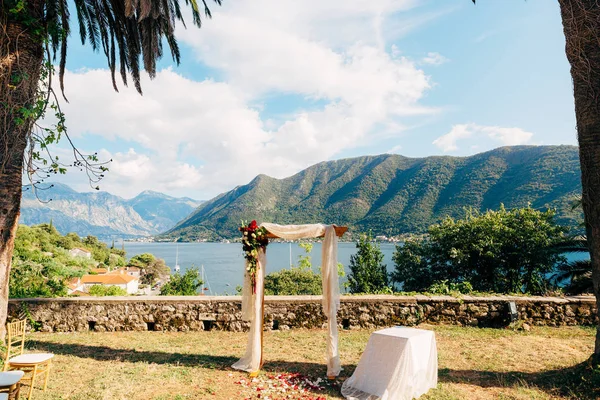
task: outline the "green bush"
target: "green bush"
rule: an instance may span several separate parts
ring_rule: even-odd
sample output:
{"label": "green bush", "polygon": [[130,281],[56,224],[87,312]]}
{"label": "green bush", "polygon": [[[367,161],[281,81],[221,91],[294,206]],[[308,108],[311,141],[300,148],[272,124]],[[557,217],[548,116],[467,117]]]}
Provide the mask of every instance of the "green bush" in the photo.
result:
{"label": "green bush", "polygon": [[447,280],[441,280],[443,281],[434,282],[426,291],[426,292],[434,294],[452,295],[459,294],[471,294],[473,291],[473,286],[468,282],[450,282]]}
{"label": "green bush", "polygon": [[89,294],[93,296],[127,296],[128,294],[126,290],[118,286],[94,285],[89,288]]}
{"label": "green bush", "polygon": [[203,283],[199,270],[195,267],[190,269],[186,270],[184,274],[177,273],[171,276],[170,279],[161,289],[160,295],[168,295],[191,296],[197,295],[199,290]]}
{"label": "green bush", "polygon": [[299,255],[298,266],[291,266],[290,268],[267,274],[265,278],[264,288],[266,295],[318,295],[322,294],[322,278],[312,270],[312,264],[310,254],[313,247],[313,243],[300,243],[299,246],[305,251],[305,255]]}
{"label": "green bush", "polygon": [[444,281],[455,284],[469,281],[474,290],[481,292],[542,294],[552,286],[548,275],[558,265],[566,261],[558,245],[565,241],[567,228],[557,225],[554,221],[554,211],[550,210],[543,212],[529,208],[506,210],[503,206],[497,211],[489,211],[482,213],[469,210],[463,220],[447,218],[439,224],[430,227],[428,239],[408,240],[402,245],[397,246],[394,255],[395,270],[392,274],[393,281],[402,284],[405,291],[425,291],[437,283]]}
{"label": "green bush", "polygon": [[290,269],[285,269],[269,274],[265,277],[265,295],[322,295],[322,280],[321,275],[315,273],[311,270],[304,270],[297,267],[293,267]]}
{"label": "green bush", "polygon": [[67,295],[67,289],[65,281],[60,270],[61,266],[54,262],[49,262],[44,265],[33,261],[25,261],[18,259],[13,261],[9,283],[9,296],[12,298],[54,297]]}
{"label": "green bush", "polygon": [[[299,245],[306,253],[298,256],[298,266],[291,266],[290,269],[285,269],[275,272],[266,275],[264,287],[266,295],[322,295],[322,277],[319,266],[319,273],[313,271],[310,254],[313,247],[313,243],[300,243]],[[342,264],[338,262],[338,276],[344,276],[344,268]],[[241,295],[241,286],[238,291]]]}

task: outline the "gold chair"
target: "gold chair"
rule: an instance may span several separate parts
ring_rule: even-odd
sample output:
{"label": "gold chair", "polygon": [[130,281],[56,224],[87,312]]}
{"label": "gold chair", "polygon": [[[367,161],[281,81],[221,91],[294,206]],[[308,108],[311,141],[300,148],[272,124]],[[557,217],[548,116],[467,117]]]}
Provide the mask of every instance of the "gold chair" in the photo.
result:
{"label": "gold chair", "polygon": [[6,399],[9,400],[18,400],[19,396],[20,388],[20,381],[24,375],[24,371],[14,370],[16,371],[0,372],[0,393],[0,400]]}
{"label": "gold chair", "polygon": [[4,371],[11,370],[19,370],[26,373],[20,382],[29,384],[29,389],[27,399],[31,400],[35,380],[38,375],[45,374],[43,389],[46,392],[51,365],[51,361],[54,355],[50,353],[36,353],[24,354],[25,331],[26,321],[24,320],[7,324],[7,341],[6,352],[4,362]]}

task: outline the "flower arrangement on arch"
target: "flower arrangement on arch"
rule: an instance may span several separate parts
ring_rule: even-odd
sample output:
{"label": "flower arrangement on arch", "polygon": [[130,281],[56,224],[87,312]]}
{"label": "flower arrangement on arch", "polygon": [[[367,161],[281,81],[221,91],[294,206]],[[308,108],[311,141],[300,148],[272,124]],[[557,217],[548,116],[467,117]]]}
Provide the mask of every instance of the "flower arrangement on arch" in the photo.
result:
{"label": "flower arrangement on arch", "polygon": [[258,226],[256,221],[252,220],[249,225],[242,221],[240,229],[243,235],[242,241],[244,256],[248,263],[246,269],[251,279],[253,293],[256,293],[256,275],[258,268],[258,253],[261,248],[265,248],[268,244],[267,232],[266,228]]}

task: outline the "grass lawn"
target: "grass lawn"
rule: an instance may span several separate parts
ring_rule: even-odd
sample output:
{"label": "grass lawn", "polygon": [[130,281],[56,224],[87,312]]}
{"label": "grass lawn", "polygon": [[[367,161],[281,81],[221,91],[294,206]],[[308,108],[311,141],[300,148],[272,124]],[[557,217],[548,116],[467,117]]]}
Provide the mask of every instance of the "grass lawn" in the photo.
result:
{"label": "grass lawn", "polygon": [[[339,386],[353,371],[367,342],[371,331],[340,331],[340,350],[344,371],[336,382],[316,383],[317,378],[324,377],[325,330],[294,330],[265,332],[265,363],[262,374],[253,382],[249,382],[246,374],[235,371],[228,367],[244,353],[247,334],[217,331],[181,333],[141,332],[47,334],[35,333],[29,337],[28,348],[53,352],[56,356],[47,393],[34,390],[34,399],[103,399],[253,399],[257,398],[286,399],[340,399]],[[444,326],[420,326],[436,332],[439,356],[439,385],[420,399],[600,399],[600,372],[591,370],[583,363],[592,352],[595,330],[590,328],[534,328],[529,332]],[[307,378],[324,390],[312,388],[304,392],[292,388],[274,395],[257,388],[275,385],[279,389],[284,381],[297,385]]]}

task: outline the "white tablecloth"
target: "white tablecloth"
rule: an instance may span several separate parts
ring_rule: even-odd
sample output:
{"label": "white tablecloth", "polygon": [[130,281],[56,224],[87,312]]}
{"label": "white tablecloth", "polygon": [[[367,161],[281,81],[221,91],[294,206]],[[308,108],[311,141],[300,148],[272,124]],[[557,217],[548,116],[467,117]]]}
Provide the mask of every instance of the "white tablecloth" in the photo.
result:
{"label": "white tablecloth", "polygon": [[428,390],[437,386],[437,350],[435,336],[432,331],[403,327],[393,327],[374,332],[370,337],[366,348],[352,376],[343,383],[341,390],[343,397],[352,400],[410,400],[425,394]]}

